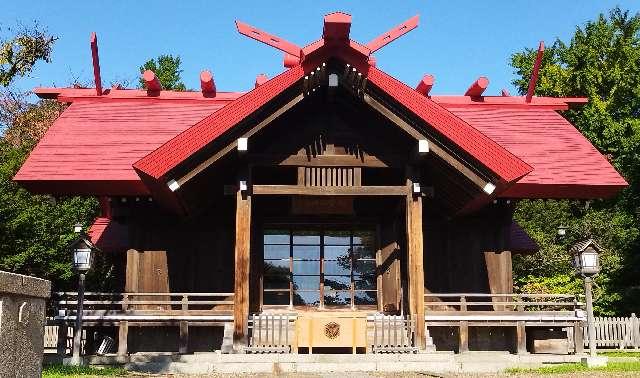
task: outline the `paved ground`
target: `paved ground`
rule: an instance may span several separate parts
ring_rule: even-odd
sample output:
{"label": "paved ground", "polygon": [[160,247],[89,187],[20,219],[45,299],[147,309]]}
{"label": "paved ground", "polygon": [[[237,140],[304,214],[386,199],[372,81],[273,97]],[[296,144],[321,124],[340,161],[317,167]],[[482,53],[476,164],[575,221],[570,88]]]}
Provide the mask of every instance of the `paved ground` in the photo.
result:
{"label": "paved ground", "polygon": [[[540,377],[540,375],[534,374],[509,374],[505,373],[495,374],[438,374],[416,373],[391,373],[387,374],[371,373],[359,373],[355,372],[351,373],[313,374],[287,374],[277,375],[277,377],[288,378],[337,378],[341,376],[352,378],[424,378],[432,377],[447,378],[503,378],[512,377],[517,378]],[[592,377],[601,378],[610,377],[614,378],[625,377],[640,377],[640,372],[617,373],[605,372],[579,372],[581,373],[559,374],[547,375],[548,377],[559,378],[583,378]],[[261,378],[274,377],[274,375],[266,374],[249,374],[245,375],[225,374],[197,375],[149,375],[139,374],[133,376],[144,377],[198,378],[202,377],[225,378],[237,377],[244,378]]]}

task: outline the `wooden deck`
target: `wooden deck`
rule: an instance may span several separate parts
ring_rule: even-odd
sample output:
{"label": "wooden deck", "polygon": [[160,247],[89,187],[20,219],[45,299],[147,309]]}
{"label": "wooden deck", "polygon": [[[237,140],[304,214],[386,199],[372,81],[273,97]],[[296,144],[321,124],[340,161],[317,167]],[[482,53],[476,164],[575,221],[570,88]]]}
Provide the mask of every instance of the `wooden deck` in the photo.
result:
{"label": "wooden deck", "polygon": [[[515,327],[519,353],[526,351],[526,327],[572,328],[572,333],[578,336],[575,341],[575,351],[582,351],[582,325],[585,320],[582,303],[575,296],[562,294],[492,294],[470,293],[429,293],[425,296],[425,322],[428,327],[457,327],[459,331],[459,350],[463,352],[468,350],[469,327]],[[85,296],[83,318],[83,324],[87,326],[97,326],[118,327],[118,354],[128,354],[127,339],[129,327],[160,326],[179,326],[180,338],[179,352],[188,353],[188,328],[195,326],[224,326],[233,324],[234,293],[109,293],[87,292]],[[58,327],[58,352],[66,351],[65,342],[69,334],[68,327],[72,327],[76,317],[77,293],[73,292],[54,293],[54,312],[49,324]],[[377,325],[374,320],[378,313],[367,311],[367,323],[373,328]],[[285,309],[286,313],[295,317],[295,310]],[[249,328],[255,328],[248,319]]]}

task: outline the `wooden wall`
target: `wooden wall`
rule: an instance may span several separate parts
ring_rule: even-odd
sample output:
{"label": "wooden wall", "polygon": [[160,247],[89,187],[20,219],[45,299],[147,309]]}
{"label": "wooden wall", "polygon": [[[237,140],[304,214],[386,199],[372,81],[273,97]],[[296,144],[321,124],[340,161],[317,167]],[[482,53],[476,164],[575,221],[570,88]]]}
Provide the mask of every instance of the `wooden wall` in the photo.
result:
{"label": "wooden wall", "polygon": [[214,206],[191,218],[183,219],[170,214],[165,214],[155,206],[132,208],[126,220],[130,229],[130,249],[126,254],[127,264],[125,278],[125,290],[133,292],[233,292],[234,257],[233,253],[234,237],[234,215],[225,203],[234,201],[229,200],[218,206]]}
{"label": "wooden wall", "polygon": [[474,215],[450,220],[432,213],[425,215],[424,230],[425,285],[427,292],[442,293],[452,292],[459,293],[508,293],[512,291],[513,284],[511,266],[511,253],[505,250],[507,244],[508,230],[511,221],[512,211],[510,207],[499,204],[494,204]]}

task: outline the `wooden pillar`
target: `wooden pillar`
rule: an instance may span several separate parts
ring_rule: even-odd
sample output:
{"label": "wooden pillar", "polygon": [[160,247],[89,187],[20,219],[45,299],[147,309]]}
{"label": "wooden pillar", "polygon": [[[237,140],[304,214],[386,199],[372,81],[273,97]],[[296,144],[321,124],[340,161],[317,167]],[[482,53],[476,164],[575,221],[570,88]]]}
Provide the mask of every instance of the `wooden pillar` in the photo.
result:
{"label": "wooden pillar", "polygon": [[66,356],[68,333],[68,329],[69,329],[66,323],[62,322],[58,325],[57,354],[62,357]]}
{"label": "wooden pillar", "polygon": [[407,256],[409,301],[409,312],[412,318],[416,320],[416,344],[421,349],[426,349],[425,325],[424,310],[424,279],[423,256],[423,238],[422,215],[422,198],[420,194],[414,195],[412,191],[415,173],[412,169],[407,168],[407,185],[409,192],[406,198],[406,223],[407,245]]}
{"label": "wooden pillar", "polygon": [[234,350],[239,353],[243,348],[247,346],[249,306],[249,288],[250,254],[251,206],[251,197],[248,190],[242,191],[239,188],[236,195],[235,255],[234,296]]}
{"label": "wooden pillar", "polygon": [[124,320],[119,322],[118,333],[118,356],[125,356],[128,352],[128,321]]}
{"label": "wooden pillar", "polygon": [[574,322],[573,328],[574,346],[574,353],[576,354],[580,354],[584,353],[584,347],[583,328],[584,324],[580,321],[576,321],[578,322]]}
{"label": "wooden pillar", "polygon": [[468,325],[468,321],[460,321],[459,326],[459,348],[458,352],[460,353],[464,353],[469,351]]}
{"label": "wooden pillar", "polygon": [[180,354],[184,354],[188,353],[188,342],[189,334],[188,321],[180,321],[179,326],[179,352]]}
{"label": "wooden pillar", "polygon": [[516,325],[516,339],[517,353],[520,354],[525,354],[527,353],[526,344],[526,331],[525,322],[523,321],[518,321]]}

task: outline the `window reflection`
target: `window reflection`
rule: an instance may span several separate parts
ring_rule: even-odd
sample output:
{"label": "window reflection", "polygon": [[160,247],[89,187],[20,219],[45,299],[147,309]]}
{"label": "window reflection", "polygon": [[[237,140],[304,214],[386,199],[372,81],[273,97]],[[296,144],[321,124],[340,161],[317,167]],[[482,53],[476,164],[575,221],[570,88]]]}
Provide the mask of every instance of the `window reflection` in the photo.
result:
{"label": "window reflection", "polygon": [[302,305],[319,306],[320,302],[320,298],[319,291],[294,291],[293,302],[294,305]]}
{"label": "window reflection", "polygon": [[270,305],[321,306],[375,305],[377,300],[376,281],[376,260],[375,233],[371,230],[362,229],[354,230],[324,230],[320,229],[298,230],[274,229],[264,230],[263,304]]}

